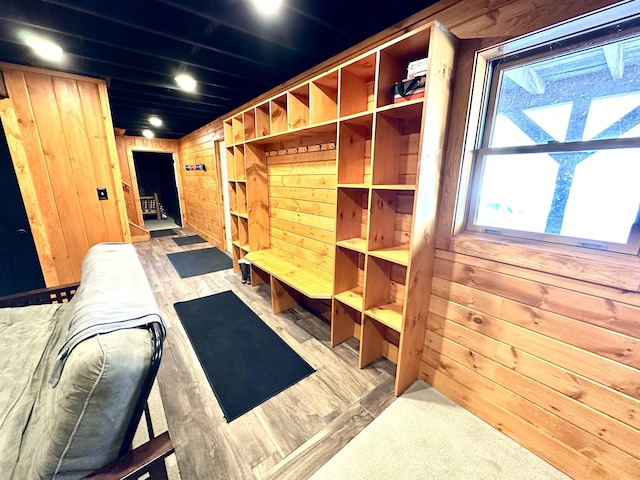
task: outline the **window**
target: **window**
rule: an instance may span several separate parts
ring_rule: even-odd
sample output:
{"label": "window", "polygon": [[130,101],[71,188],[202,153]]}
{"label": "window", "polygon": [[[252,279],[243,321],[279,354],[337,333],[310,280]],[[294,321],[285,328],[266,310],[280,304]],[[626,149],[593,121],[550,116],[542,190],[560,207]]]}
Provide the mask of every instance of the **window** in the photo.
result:
{"label": "window", "polygon": [[490,65],[484,129],[475,157],[471,193],[466,225],[468,230],[633,254],[637,255],[640,245],[640,34],[612,37],[605,31],[598,41],[593,38],[573,40],[571,45],[556,43],[527,53],[494,60]]}

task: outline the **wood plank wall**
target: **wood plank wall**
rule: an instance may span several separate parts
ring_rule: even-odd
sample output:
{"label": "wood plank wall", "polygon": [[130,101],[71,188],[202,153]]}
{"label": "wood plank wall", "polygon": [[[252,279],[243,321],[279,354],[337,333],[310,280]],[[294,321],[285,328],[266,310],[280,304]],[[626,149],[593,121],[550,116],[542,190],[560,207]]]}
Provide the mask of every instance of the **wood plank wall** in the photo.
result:
{"label": "wood plank wall", "polygon": [[[310,152],[267,157],[267,164],[269,188],[270,240],[271,247],[288,252],[306,260],[332,274],[334,269],[334,255],[337,169],[336,164],[336,149],[323,151]],[[267,151],[288,146],[267,146]]]}
{"label": "wood plank wall", "polygon": [[[140,203],[140,198],[136,173],[134,165],[132,151],[141,151],[165,153],[173,153],[176,161],[179,166],[179,142],[176,140],[160,139],[155,138],[149,139],[145,137],[120,135],[116,134],[115,138],[118,157],[121,173],[128,220],[135,225],[142,227],[144,223]],[[178,172],[176,179],[178,183],[179,198],[181,205],[184,205],[184,198],[182,185],[180,183],[181,178]]]}
{"label": "wood plank wall", "polygon": [[[180,139],[179,148],[181,162],[180,175],[182,179],[184,202],[184,209],[187,219],[184,224],[215,245],[222,249],[226,249],[224,234],[224,225],[221,177],[217,169],[217,164],[214,146],[214,141],[223,139],[223,129],[221,121],[214,121]],[[206,171],[184,171],[184,165],[206,164]]]}
{"label": "wood plank wall", "polygon": [[[420,376],[439,390],[509,436],[575,478],[640,479],[640,360],[639,353],[640,326],[640,267],[636,256],[625,262],[604,254],[576,258],[539,249],[483,242],[461,235],[452,237],[457,190],[466,173],[462,165],[465,123],[467,119],[475,50],[559,23],[617,2],[603,0],[567,1],[539,0],[443,0],[393,27],[397,30],[438,19],[462,40],[456,60],[457,66],[440,202],[436,260]],[[270,185],[270,202],[282,197],[289,206],[302,201],[317,201],[316,190]],[[334,58],[250,102],[255,104],[341,61]],[[285,226],[290,230],[306,228],[294,207]],[[371,45],[353,47],[350,54],[362,52]],[[221,129],[221,120],[216,120],[208,128]],[[372,44],[386,36],[388,32],[373,37]],[[280,221],[274,208],[272,226]],[[323,204],[332,201],[327,188]]]}
{"label": "wood plank wall", "polygon": [[[26,208],[46,284],[52,286],[80,281],[81,262],[89,248],[97,243],[107,241],[130,241],[130,237],[122,192],[120,173],[115,152],[115,143],[105,84],[98,80],[8,64],[0,64],[9,98],[2,100],[1,115]],[[98,201],[97,187],[106,187],[109,199],[105,201]]]}
{"label": "wood plank wall", "polygon": [[553,248],[487,240],[463,233],[452,235],[458,222],[455,214],[457,191],[467,183],[469,168],[463,163],[465,123],[467,119],[475,51],[497,42],[489,37],[509,38],[527,33],[611,3],[537,2],[535,10],[526,2],[491,2],[495,10],[470,18],[471,9],[460,13],[457,26],[451,24],[453,33],[464,39],[459,49],[439,214],[438,247],[420,374],[428,383],[574,478],[640,479],[640,423],[638,415],[640,411],[640,305],[638,257],[601,253],[577,254],[566,248]]}

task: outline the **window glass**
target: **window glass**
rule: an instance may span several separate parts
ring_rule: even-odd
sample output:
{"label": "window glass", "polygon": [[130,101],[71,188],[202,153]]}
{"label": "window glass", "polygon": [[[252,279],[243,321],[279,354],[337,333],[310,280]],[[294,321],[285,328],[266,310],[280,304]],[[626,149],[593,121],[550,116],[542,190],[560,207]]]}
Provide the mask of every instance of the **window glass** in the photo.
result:
{"label": "window glass", "polygon": [[[535,144],[545,144],[553,142],[570,142],[619,138],[640,122],[640,37],[629,39],[554,57],[499,69],[499,84],[489,147],[504,147],[530,144],[523,140],[523,135]],[[518,136],[513,135],[512,128],[503,128],[505,118],[522,133]]]}
{"label": "window glass", "polygon": [[552,50],[543,58],[529,60],[521,58],[496,60],[492,66],[492,82],[487,107],[487,126],[482,144],[476,153],[472,195],[468,228],[486,232],[637,254],[640,244],[640,35],[602,44],[590,39],[588,48],[554,54]]}

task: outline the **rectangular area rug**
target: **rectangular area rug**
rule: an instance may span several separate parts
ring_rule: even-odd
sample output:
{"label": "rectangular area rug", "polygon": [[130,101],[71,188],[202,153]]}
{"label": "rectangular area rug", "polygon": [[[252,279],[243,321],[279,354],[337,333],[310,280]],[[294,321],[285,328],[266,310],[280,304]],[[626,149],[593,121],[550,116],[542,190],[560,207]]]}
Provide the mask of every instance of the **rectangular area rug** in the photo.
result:
{"label": "rectangular area rug", "polygon": [[232,261],[230,257],[217,248],[213,247],[168,254],[166,254],[181,278],[186,278],[205,274],[227,269],[232,268]]}
{"label": "rectangular area rug", "polygon": [[190,340],[222,409],[228,423],[314,372],[313,368],[290,347],[239,298],[230,290],[221,293],[189,301],[174,304],[175,309]]}
{"label": "rectangular area rug", "polygon": [[155,238],[159,237],[170,236],[176,235],[176,232],[172,229],[164,229],[162,230],[156,230],[150,231],[150,234],[151,238]]}
{"label": "rectangular area rug", "polygon": [[419,379],[332,458],[311,476],[309,480],[333,480],[338,479],[361,480],[403,480],[426,479],[451,480],[486,479],[497,480],[571,480],[566,475],[478,417]]}
{"label": "rectangular area rug", "polygon": [[182,246],[191,245],[201,243],[206,243],[207,241],[203,238],[198,235],[193,235],[189,236],[180,236],[172,238],[177,245]]}

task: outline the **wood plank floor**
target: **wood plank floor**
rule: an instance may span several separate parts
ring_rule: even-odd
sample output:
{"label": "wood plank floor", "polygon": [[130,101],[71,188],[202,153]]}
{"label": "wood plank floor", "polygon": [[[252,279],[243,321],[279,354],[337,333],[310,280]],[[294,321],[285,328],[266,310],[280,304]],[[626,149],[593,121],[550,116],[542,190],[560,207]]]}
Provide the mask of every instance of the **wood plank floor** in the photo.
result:
{"label": "wood plank floor", "polygon": [[[158,378],[159,387],[182,479],[306,479],[378,415],[394,400],[393,389],[395,366],[383,358],[362,370],[357,367],[358,343],[353,339],[333,349],[329,343],[329,324],[300,307],[275,315],[271,312],[269,286],[250,287],[241,283],[239,275],[229,270],[183,279],[176,272],[165,254],[181,251],[212,247],[207,243],[180,247],[169,237],[159,237],[135,246],[168,327],[168,334]],[[230,423],[226,421],[173,307],[173,303],[197,298],[231,289],[317,371],[313,374]],[[187,229],[180,229],[179,235],[193,234]]]}

